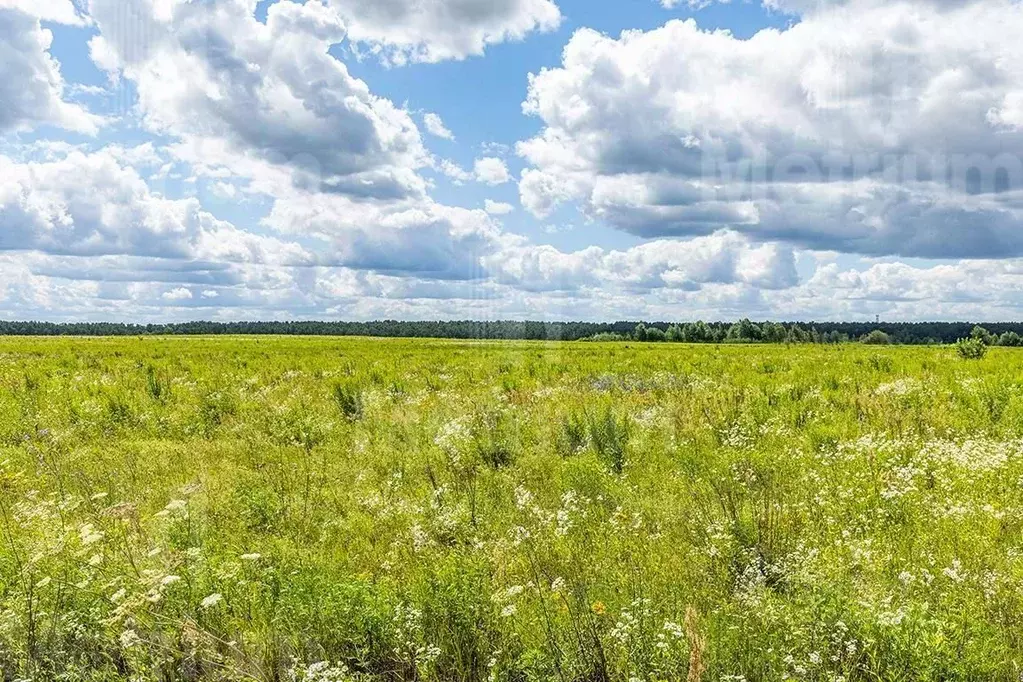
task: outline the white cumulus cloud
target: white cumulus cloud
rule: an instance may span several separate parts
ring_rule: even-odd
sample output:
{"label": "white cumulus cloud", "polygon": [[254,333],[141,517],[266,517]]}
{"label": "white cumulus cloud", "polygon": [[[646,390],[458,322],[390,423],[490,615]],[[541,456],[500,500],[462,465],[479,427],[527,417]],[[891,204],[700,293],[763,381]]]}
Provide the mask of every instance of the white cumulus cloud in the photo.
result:
{"label": "white cumulus cloud", "polygon": [[724,31],[704,31],[693,21],[672,21],[654,31],[629,31],[615,39],[588,29],[578,30],[565,48],[561,66],[532,75],[524,111],[544,122],[543,131],[518,145],[518,153],[530,163],[519,183],[523,206],[542,217],[562,202],[578,200],[588,216],[642,237],[693,236],[730,228],[762,240],[878,256],[991,257],[1023,253],[1023,95],[1023,46],[1016,36],[1023,25],[1023,5],[1006,0],[972,2],[850,2],[809,13],[787,30],[766,29],[743,41]]}
{"label": "white cumulus cloud", "polygon": [[30,129],[46,122],[74,131],[90,134],[96,133],[101,120],[80,106],[64,100],[65,84],[58,64],[49,51],[53,37],[51,31],[42,27],[39,18],[0,4],[0,132],[12,129]]}
{"label": "white cumulus cloud", "polygon": [[505,215],[514,211],[514,206],[508,203],[495,201],[487,198],[484,202],[484,208],[487,213],[491,215]]}
{"label": "white cumulus cloud", "polygon": [[488,46],[508,41],[519,40],[536,31],[552,31],[560,25],[562,16],[558,6],[550,0],[328,0],[346,22],[349,38],[357,43],[365,44],[369,50],[392,64],[402,64],[410,62],[435,62],[481,55]]}
{"label": "white cumulus cloud", "polygon": [[164,300],[175,302],[180,301],[191,300],[193,296],[190,290],[184,287],[179,287],[161,294]]}
{"label": "white cumulus cloud", "polygon": [[266,262],[308,263],[313,259],[296,245],[243,231],[203,210],[196,199],[169,199],[154,193],[134,168],[122,164],[123,149],[111,147],[89,154],[74,150],[61,158],[43,162],[19,162],[0,155],[0,251],[36,251],[48,254],[70,256],[98,256],[115,255],[175,259],[209,259],[230,262]]}
{"label": "white cumulus cloud", "polygon": [[477,159],[474,163],[474,175],[477,181],[493,186],[503,184],[509,182],[511,178],[508,168],[504,161],[495,157],[484,157]]}
{"label": "white cumulus cloud", "polygon": [[429,112],[424,115],[424,124],[428,132],[433,135],[440,138],[452,141],[455,139],[453,134],[445,125],[440,116],[435,113]]}
{"label": "white cumulus cloud", "polygon": [[220,164],[236,175],[259,175],[268,182],[284,182],[321,191],[383,200],[421,193],[425,186],[415,171],[428,161],[418,130],[408,112],[371,93],[366,84],[350,74],[345,64],[328,54],[329,47],[345,37],[345,24],[337,12],[316,2],[301,4],[284,0],[269,6],[265,25],[256,20],[248,0],[225,0],[214,3],[191,3],[178,0],[90,0],[89,9],[101,32],[90,44],[98,64],[131,78],[138,90],[138,107],[148,129],[182,140],[179,151],[209,165]]}
{"label": "white cumulus cloud", "polygon": [[0,0],[0,10],[8,9],[15,10],[40,20],[69,25],[80,26],[87,25],[89,21],[88,17],[84,15],[72,0]]}

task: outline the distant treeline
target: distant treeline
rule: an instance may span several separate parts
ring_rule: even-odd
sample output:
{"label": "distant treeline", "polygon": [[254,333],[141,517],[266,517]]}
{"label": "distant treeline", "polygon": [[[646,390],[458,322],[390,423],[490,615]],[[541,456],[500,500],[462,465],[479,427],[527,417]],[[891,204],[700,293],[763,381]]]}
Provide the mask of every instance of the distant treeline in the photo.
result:
{"label": "distant treeline", "polygon": [[592,341],[620,341],[706,343],[757,343],[834,344],[856,342],[879,345],[897,344],[916,345],[932,345],[954,343],[963,339],[973,339],[981,345],[1023,346],[1023,337],[1017,330],[1023,331],[1023,324],[1008,323],[989,325],[990,329],[968,323],[903,323],[881,324],[841,323],[787,323],[770,322],[756,323],[749,320],[742,320],[735,323],[706,323],[702,322],[650,325],[639,323],[629,331],[602,332],[585,339]]}
{"label": "distant treeline", "polygon": [[63,323],[0,321],[0,335],[79,336],[220,335],[299,335],[531,340],[628,340],[649,342],[728,343],[833,343],[854,342],[906,344],[948,344],[970,336],[982,338],[989,345],[1023,345],[1023,323],[986,324],[981,328],[971,323],[925,322],[918,323],[810,322],[783,323],[742,321],[734,323],[666,323],[617,322],[613,323],[485,321],[387,321],[368,322],[197,322],[141,325],[116,323]]}

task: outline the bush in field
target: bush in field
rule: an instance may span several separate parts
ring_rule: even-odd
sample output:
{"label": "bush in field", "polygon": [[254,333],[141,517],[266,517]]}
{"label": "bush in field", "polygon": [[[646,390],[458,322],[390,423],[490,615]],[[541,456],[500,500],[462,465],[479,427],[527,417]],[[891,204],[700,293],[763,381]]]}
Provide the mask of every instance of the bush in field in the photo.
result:
{"label": "bush in field", "polygon": [[353,384],[339,384],[334,385],[332,396],[334,401],[344,416],[351,420],[357,420],[363,417],[364,406],[362,392],[360,388]]}
{"label": "bush in field", "polygon": [[474,449],[484,464],[493,469],[501,469],[513,463],[515,455],[511,443],[512,439],[511,435],[512,425],[506,412],[495,410],[483,412],[475,416],[471,429]]}
{"label": "bush in field", "polygon": [[972,337],[967,339],[960,339],[956,344],[956,349],[959,356],[964,359],[982,359],[986,354],[988,350],[988,345],[980,338]]}
{"label": "bush in field", "polygon": [[888,345],[892,342],[890,336],[882,330],[874,330],[862,338],[862,343],[869,345]]}
{"label": "bush in field", "polygon": [[1013,331],[1009,331],[1002,334],[998,339],[998,345],[1005,347],[1018,347],[1023,346],[1023,337]]}
{"label": "bush in field", "polygon": [[630,424],[627,417],[618,417],[611,408],[607,408],[599,413],[588,417],[588,434],[590,442],[597,454],[614,473],[622,474],[626,461],[626,449],[630,436]]}
{"label": "bush in field", "polygon": [[585,418],[577,414],[571,414],[561,418],[558,436],[558,448],[563,457],[576,454],[586,445],[588,436],[588,425]]}
{"label": "bush in field", "polygon": [[599,333],[585,340],[596,342],[618,342],[630,340],[628,336],[612,332],[607,332],[603,333]]}
{"label": "bush in field", "polygon": [[986,329],[980,326],[976,326],[972,329],[970,338],[977,340],[988,346],[993,345],[997,342],[997,338]]}
{"label": "bush in field", "polygon": [[888,373],[892,371],[894,367],[894,360],[890,357],[879,355],[875,355],[870,357],[866,364],[875,371],[879,372]]}
{"label": "bush in field", "polygon": [[147,391],[153,400],[161,402],[165,401],[168,397],[169,391],[168,387],[164,381],[162,381],[154,367],[151,365],[147,367],[146,379]]}

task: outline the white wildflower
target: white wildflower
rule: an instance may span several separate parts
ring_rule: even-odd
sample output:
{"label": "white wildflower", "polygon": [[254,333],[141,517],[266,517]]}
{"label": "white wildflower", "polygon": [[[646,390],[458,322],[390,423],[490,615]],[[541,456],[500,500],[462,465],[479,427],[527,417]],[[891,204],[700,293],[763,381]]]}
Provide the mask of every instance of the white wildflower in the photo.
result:
{"label": "white wildflower", "polygon": [[131,629],[125,631],[118,637],[122,647],[127,649],[139,644],[141,640],[135,631]]}
{"label": "white wildflower", "polygon": [[182,515],[186,512],[187,506],[187,502],[179,499],[174,499],[169,502],[164,509],[155,515],[159,517],[164,517],[176,515]]}
{"label": "white wildflower", "polygon": [[204,609],[209,609],[217,605],[221,602],[223,598],[220,593],[213,593],[204,598],[201,602],[200,606]]}
{"label": "white wildflower", "polygon": [[951,580],[956,583],[960,583],[966,578],[962,571],[962,567],[960,561],[957,559],[952,562],[951,566],[943,569],[942,573]]}
{"label": "white wildflower", "polygon": [[517,508],[521,511],[525,511],[529,509],[533,506],[533,495],[529,490],[522,486],[518,486],[515,491],[515,499]]}
{"label": "white wildflower", "polygon": [[104,535],[103,533],[98,531],[90,524],[85,524],[80,529],[80,538],[83,546],[87,546],[97,542],[103,539]]}

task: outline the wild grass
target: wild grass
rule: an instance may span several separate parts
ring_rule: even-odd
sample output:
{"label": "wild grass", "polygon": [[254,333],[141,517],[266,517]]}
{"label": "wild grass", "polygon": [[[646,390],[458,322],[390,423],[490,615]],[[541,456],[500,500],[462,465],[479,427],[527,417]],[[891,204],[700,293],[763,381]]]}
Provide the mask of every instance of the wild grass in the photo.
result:
{"label": "wild grass", "polygon": [[0,667],[6,680],[218,680],[507,681],[1019,680],[1023,653],[1023,355],[995,347],[983,358],[966,361],[953,348],[726,346],[498,343],[302,338],[0,339]]}

